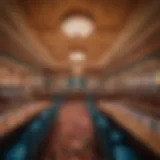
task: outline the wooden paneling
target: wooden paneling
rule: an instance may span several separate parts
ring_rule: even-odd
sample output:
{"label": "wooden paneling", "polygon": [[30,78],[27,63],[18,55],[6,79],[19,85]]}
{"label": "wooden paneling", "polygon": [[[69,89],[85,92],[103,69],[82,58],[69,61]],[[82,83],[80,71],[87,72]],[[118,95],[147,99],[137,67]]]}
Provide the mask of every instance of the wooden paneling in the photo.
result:
{"label": "wooden paneling", "polygon": [[0,56],[0,97],[7,98],[27,98],[34,96],[35,93],[41,94],[44,92],[45,88],[45,78],[42,72],[36,70],[30,66],[27,65],[17,60],[10,57],[4,56]]}

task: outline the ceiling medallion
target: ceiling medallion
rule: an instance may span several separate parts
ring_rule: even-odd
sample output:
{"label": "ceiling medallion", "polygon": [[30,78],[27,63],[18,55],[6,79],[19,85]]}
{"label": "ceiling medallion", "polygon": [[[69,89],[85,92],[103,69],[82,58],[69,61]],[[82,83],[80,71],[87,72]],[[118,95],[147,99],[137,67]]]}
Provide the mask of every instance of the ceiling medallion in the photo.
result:
{"label": "ceiling medallion", "polygon": [[61,27],[62,32],[67,36],[70,38],[74,38],[77,37],[82,38],[86,38],[90,36],[93,32],[95,28],[95,26],[94,22],[90,17],[83,15],[72,15],[68,17],[64,20],[63,21]]}
{"label": "ceiling medallion", "polygon": [[75,75],[79,75],[83,74],[84,70],[84,62],[85,62],[87,57],[85,52],[81,51],[74,51],[70,54],[69,59],[71,63],[72,71],[72,73]]}
{"label": "ceiling medallion", "polygon": [[81,51],[73,51],[69,56],[70,61],[74,63],[84,62],[86,60],[86,56],[85,52]]}

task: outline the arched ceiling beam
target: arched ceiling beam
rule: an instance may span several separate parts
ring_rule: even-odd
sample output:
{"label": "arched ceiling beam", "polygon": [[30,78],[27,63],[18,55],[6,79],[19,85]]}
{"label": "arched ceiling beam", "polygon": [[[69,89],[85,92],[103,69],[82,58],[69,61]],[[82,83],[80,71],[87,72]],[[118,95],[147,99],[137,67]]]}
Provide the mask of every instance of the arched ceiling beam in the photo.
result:
{"label": "arched ceiling beam", "polygon": [[[119,38],[111,48],[103,59],[101,63],[102,64],[106,67],[104,68],[110,68],[112,66],[112,62],[117,62],[117,60],[121,57],[125,58],[124,57],[124,55],[133,55],[132,51],[136,48],[144,47],[146,41],[160,32],[160,29],[159,16],[156,17],[159,13],[160,6],[159,1],[155,0],[153,1],[151,3],[151,1],[146,4],[145,2],[145,6],[141,7],[142,3],[137,10],[134,11],[134,13],[130,18],[130,20],[124,29],[119,36]],[[153,20],[154,23],[150,23],[153,22],[150,20]],[[143,0],[143,4],[144,6],[144,2]],[[106,69],[106,73],[108,70]]]}
{"label": "arched ceiling beam", "polygon": [[1,52],[0,55],[0,60],[1,64],[6,64],[6,66],[13,66],[21,68],[25,68],[29,71],[35,73],[40,73],[43,71],[39,70],[39,68],[31,64],[27,63],[24,61],[23,61],[20,59],[14,56],[4,52]]}
{"label": "arched ceiling beam", "polygon": [[[8,34],[13,40],[17,41],[17,45],[20,44],[24,49],[28,51],[29,55],[36,60],[41,62],[44,65],[48,67],[54,67],[55,65],[55,61],[54,63],[53,57],[50,56],[49,53],[45,47],[41,44],[40,44],[32,32],[32,31],[26,23],[22,16],[21,16],[22,14],[15,4],[14,9],[9,3],[4,6],[5,10],[4,14],[6,14],[6,16],[5,18],[1,20],[1,24],[0,25],[2,30]],[[7,16],[7,21],[6,19]]]}
{"label": "arched ceiling beam", "polygon": [[[103,78],[105,81],[111,79],[113,77],[117,77],[121,74],[122,75],[123,73],[128,74],[128,73],[131,74],[133,73],[132,70],[136,73],[135,74],[140,72],[151,71],[158,69],[160,69],[160,64],[159,66],[160,60],[160,50],[154,52],[150,52],[153,54],[150,54],[141,58],[137,59],[137,58],[142,56],[140,55],[147,52],[147,50],[152,48],[154,51],[154,49],[156,45],[152,44],[154,45],[148,45],[144,48],[140,51],[142,52],[136,52],[140,54],[139,55],[137,54],[133,56],[135,57],[127,58],[128,62],[126,62],[126,57],[125,59],[125,63],[124,61],[120,61],[114,68],[114,66],[110,68],[110,70],[107,75],[104,75]],[[136,67],[137,69],[138,70],[134,71]],[[117,70],[116,66],[117,67],[119,68]],[[116,65],[115,62],[114,64]]]}

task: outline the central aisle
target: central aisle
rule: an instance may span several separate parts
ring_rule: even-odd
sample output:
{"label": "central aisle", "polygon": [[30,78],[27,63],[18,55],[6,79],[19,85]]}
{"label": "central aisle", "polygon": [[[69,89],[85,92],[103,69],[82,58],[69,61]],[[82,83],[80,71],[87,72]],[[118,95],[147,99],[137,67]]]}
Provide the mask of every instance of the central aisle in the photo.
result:
{"label": "central aisle", "polygon": [[56,157],[56,160],[86,160],[93,160],[94,158],[94,154],[93,156],[94,150],[94,145],[95,147],[94,140],[94,134],[92,122],[85,102],[81,101],[70,101],[66,102],[61,106],[55,128],[50,140],[49,141],[49,151],[48,149],[45,156],[46,158],[44,159],[49,159],[49,157]]}
{"label": "central aisle", "polygon": [[110,118],[106,115],[99,111],[96,102],[93,98],[94,97],[90,97],[86,100],[83,99],[79,100],[75,100],[65,101],[60,107],[56,117],[57,117],[50,133],[46,142],[42,147],[43,156],[41,156],[42,160],[94,160],[98,159],[123,160],[144,160],[148,157],[153,160],[157,160],[157,158],[152,155],[148,149],[131,135],[128,134],[122,127],[117,124]]}

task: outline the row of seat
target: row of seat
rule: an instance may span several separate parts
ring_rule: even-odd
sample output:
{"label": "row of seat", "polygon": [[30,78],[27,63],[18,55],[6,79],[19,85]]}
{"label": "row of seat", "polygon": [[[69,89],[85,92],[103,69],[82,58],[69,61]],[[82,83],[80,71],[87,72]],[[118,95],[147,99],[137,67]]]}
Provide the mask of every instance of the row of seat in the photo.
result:
{"label": "row of seat", "polygon": [[[53,125],[53,122],[55,122],[55,119],[57,115],[57,113],[62,102],[62,100],[61,98],[57,98],[53,101],[55,102],[48,105],[43,103],[44,106],[45,104],[45,109],[43,112],[41,107],[41,112],[40,114],[36,116],[34,115],[35,118],[26,126],[24,130],[20,135],[18,139],[15,144],[11,145],[5,153],[0,153],[3,154],[2,159],[5,160],[27,160],[31,159],[35,160],[37,157],[37,153],[39,146],[46,137],[50,131],[51,125]],[[32,111],[34,111],[35,110],[32,105]],[[30,111],[27,112],[31,112],[31,109],[30,107]]]}
{"label": "row of seat", "polygon": [[155,153],[158,155],[160,155],[160,143],[159,124],[159,120],[153,119],[153,117],[150,117],[140,113],[132,109],[125,107],[124,106],[113,102],[113,103],[102,102],[102,100],[99,104],[99,109],[110,116],[118,123],[126,129],[132,135],[142,142]]}
{"label": "row of seat", "polygon": [[93,123],[98,141],[99,141],[99,146],[105,159],[109,158],[111,160],[138,160],[140,159],[133,147],[126,143],[126,139],[125,134],[114,125],[111,122],[108,117],[98,110],[98,106],[97,108],[95,101],[94,103],[94,97],[89,97],[88,102],[88,108],[90,112],[91,118],[92,116]]}
{"label": "row of seat", "polygon": [[37,115],[41,112],[49,107],[50,102],[48,101],[36,101],[32,102],[28,102],[27,104],[21,104],[21,106],[14,107],[10,106],[7,106],[6,111],[3,111],[0,116],[0,137],[2,137],[6,134],[17,128],[28,121],[32,118]]}

